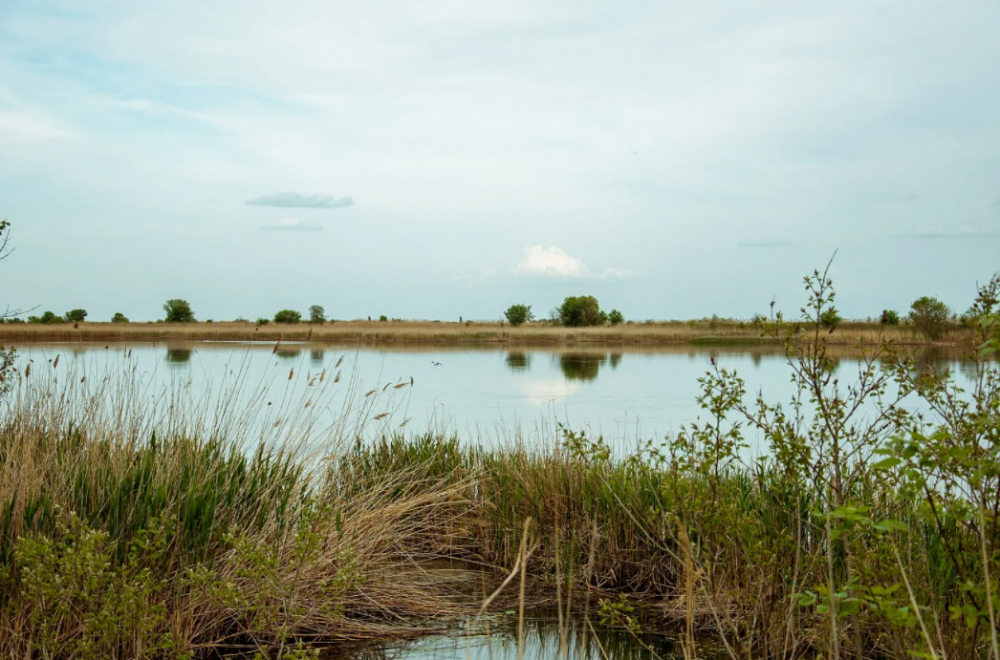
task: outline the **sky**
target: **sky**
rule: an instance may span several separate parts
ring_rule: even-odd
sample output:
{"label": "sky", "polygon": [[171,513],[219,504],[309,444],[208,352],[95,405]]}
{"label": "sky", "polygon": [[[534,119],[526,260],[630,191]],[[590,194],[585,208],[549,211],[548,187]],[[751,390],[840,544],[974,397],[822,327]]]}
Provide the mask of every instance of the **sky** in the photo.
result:
{"label": "sky", "polygon": [[7,0],[0,3],[0,217],[11,221],[14,253],[0,265],[0,306],[89,310],[89,320],[107,320],[117,311],[137,321],[159,318],[167,298],[186,298],[200,319],[252,318],[320,303],[332,318],[497,319],[511,303],[528,303],[542,317],[569,295],[591,295],[630,318],[750,317],[775,306],[795,315],[804,301],[801,277],[831,260],[838,307],[847,318],[876,317],[883,308],[903,310],[918,296],[934,295],[961,312],[1000,265],[1000,8],[995,0],[699,2],[660,0],[426,0],[422,2],[295,0],[268,3],[255,0]]}

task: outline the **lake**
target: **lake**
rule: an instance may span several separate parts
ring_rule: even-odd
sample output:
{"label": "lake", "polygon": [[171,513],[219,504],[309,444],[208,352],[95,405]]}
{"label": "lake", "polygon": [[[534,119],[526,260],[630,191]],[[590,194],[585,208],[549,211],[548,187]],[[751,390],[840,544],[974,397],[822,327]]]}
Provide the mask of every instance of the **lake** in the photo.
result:
{"label": "lake", "polygon": [[[122,344],[30,344],[17,346],[21,368],[30,363],[35,385],[48,378],[80,389],[128,380],[130,391],[154,401],[207,408],[210,400],[217,417],[220,405],[264,426],[293,418],[313,428],[374,432],[435,430],[485,442],[519,438],[531,443],[550,437],[557,423],[605,436],[621,447],[671,433],[699,418],[699,380],[714,360],[744,377],[749,398],[761,390],[769,401],[786,401],[792,393],[789,366],[778,347],[610,346],[578,345],[505,346],[496,344],[359,344],[211,342]],[[922,366],[951,369],[959,381],[969,382],[971,366],[957,352],[925,347],[914,354]],[[852,352],[839,348],[838,376],[847,383],[859,365]]]}

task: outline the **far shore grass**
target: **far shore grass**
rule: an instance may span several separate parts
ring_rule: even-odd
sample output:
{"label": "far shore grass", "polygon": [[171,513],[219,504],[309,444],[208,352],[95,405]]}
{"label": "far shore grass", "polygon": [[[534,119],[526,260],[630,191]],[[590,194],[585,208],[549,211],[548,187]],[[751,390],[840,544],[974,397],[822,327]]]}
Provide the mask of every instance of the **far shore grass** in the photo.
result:
{"label": "far shore grass", "polygon": [[[574,343],[672,345],[756,345],[777,344],[773,339],[763,337],[760,329],[753,322],[703,319],[686,321],[640,322],[581,328],[565,327],[545,322],[535,322],[516,327],[496,322],[388,321],[339,321],[320,324],[256,324],[251,322],[131,323],[0,324],[0,344],[40,342],[102,342],[179,340],[252,341],[304,341],[414,343],[500,343],[521,344]],[[843,322],[832,331],[820,329],[828,344],[836,345],[876,345],[886,339],[900,345],[951,345],[964,343],[970,331],[955,323],[937,341],[931,342],[910,325],[887,326],[868,322]],[[802,330],[814,329],[803,324]]]}

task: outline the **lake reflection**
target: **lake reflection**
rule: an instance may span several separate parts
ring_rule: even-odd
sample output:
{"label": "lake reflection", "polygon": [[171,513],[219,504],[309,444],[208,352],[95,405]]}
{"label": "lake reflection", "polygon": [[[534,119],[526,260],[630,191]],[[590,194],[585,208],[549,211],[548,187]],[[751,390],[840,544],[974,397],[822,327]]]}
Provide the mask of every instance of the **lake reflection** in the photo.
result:
{"label": "lake reflection", "polygon": [[[629,444],[671,433],[698,418],[698,378],[711,368],[711,359],[744,377],[749,399],[761,390],[769,402],[787,401],[792,393],[786,360],[778,347],[600,346],[589,344],[562,346],[509,346],[490,344],[416,344],[342,345],[319,343],[163,342],[109,345],[71,344],[33,344],[18,346],[19,359],[43,364],[62,354],[60,369],[74,368],[88,373],[118,371],[126,362],[153,387],[188,382],[193,390],[220,392],[231,384],[231,374],[244,374],[243,382],[281,388],[274,405],[326,388],[326,408],[310,408],[332,420],[341,414],[343,400],[375,390],[368,402],[372,416],[385,412],[383,431],[397,429],[405,420],[408,430],[437,429],[477,438],[508,436],[517,428],[526,437],[551,438],[556,421]],[[957,352],[934,348],[914,352],[917,369],[949,369],[965,384],[973,374]],[[856,377],[858,365],[850,349],[836,349],[842,386]],[[45,372],[37,367],[32,372],[42,378]]]}
{"label": "lake reflection", "polygon": [[[605,628],[596,623],[592,633],[589,626],[585,636],[582,621],[573,621],[564,634],[560,635],[557,621],[527,618],[523,643],[523,658],[530,660],[558,660],[565,657],[583,660],[653,660],[658,657],[667,660],[682,657],[680,646],[668,640],[649,638],[644,640],[645,647],[624,631]],[[446,660],[459,659],[490,660],[513,660],[519,657],[517,635],[509,616],[507,621],[494,621],[488,634],[481,623],[475,623],[450,635],[429,636],[415,641],[378,646],[339,656],[344,660]],[[725,657],[709,641],[699,648],[699,657],[710,659]]]}

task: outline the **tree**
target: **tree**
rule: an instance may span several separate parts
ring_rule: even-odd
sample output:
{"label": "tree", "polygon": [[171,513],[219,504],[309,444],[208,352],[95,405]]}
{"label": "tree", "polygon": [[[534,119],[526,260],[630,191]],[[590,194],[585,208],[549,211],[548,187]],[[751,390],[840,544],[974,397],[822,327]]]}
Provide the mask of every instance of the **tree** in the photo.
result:
{"label": "tree", "polygon": [[28,323],[49,324],[59,324],[64,323],[63,317],[57,315],[50,311],[46,311],[40,316],[28,316]]}
{"label": "tree", "polygon": [[895,326],[900,324],[900,318],[898,312],[886,309],[881,312],[880,323],[884,325]]}
{"label": "tree", "polygon": [[309,309],[310,323],[315,324],[322,324],[326,322],[325,308],[319,305],[312,305]]}
{"label": "tree", "polygon": [[624,322],[624,318],[621,312],[617,309],[613,309],[608,315],[608,320],[611,325],[616,325],[620,324]]}
{"label": "tree", "polygon": [[259,317],[256,321],[256,325],[261,326],[267,325],[270,321],[271,320],[265,317]]}
{"label": "tree", "polygon": [[592,296],[571,296],[566,298],[563,303],[558,309],[558,316],[562,325],[569,327],[593,326],[601,324],[602,318],[597,299]]}
{"label": "tree", "polygon": [[831,330],[841,323],[842,319],[835,307],[830,306],[823,310],[819,317],[820,324],[825,328],[831,329]]}
{"label": "tree", "polygon": [[113,316],[111,320],[112,323],[128,323],[129,319],[125,315],[120,312],[116,312]]}
{"label": "tree", "polygon": [[950,315],[950,310],[946,305],[935,297],[922,296],[912,303],[909,318],[916,328],[929,339],[936,340],[942,336]]}
{"label": "tree", "polygon": [[84,309],[74,309],[65,313],[64,317],[66,321],[71,322],[83,322],[87,315],[87,311]]}
{"label": "tree", "polygon": [[275,323],[285,323],[292,324],[299,323],[302,317],[301,313],[294,310],[286,309],[276,313],[273,319]]}
{"label": "tree", "polygon": [[520,304],[514,304],[507,309],[504,314],[509,323],[513,326],[519,326],[524,323],[535,319],[530,305]]}
{"label": "tree", "polygon": [[166,315],[165,322],[180,323],[195,322],[195,317],[193,311],[188,302],[182,299],[170,299],[165,303],[164,308]]}

